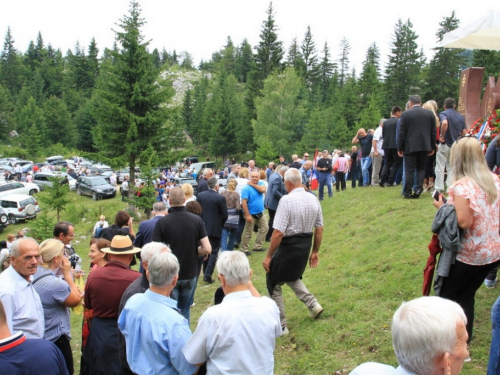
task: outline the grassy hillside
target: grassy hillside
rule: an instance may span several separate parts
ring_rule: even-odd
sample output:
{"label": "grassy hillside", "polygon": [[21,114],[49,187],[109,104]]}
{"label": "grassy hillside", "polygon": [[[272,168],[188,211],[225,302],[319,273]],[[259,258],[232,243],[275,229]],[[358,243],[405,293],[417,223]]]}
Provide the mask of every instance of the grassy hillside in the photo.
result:
{"label": "grassy hillside", "polygon": [[[290,336],[277,339],[275,374],[346,374],[360,363],[370,361],[397,364],[392,348],[390,329],[392,315],[401,302],[421,296],[423,271],[428,255],[427,246],[431,238],[430,225],[435,211],[429,193],[418,200],[403,200],[400,196],[400,188],[387,188],[370,187],[352,189],[336,194],[322,203],[325,224],[323,242],[320,252],[320,263],[317,269],[307,269],[302,279],[326,310],[318,320],[311,320],[305,307],[285,285],[283,289]],[[61,216],[74,222],[76,226],[75,248],[88,265],[88,245],[91,229],[102,211],[112,223],[115,211],[125,208],[119,196],[111,200],[96,201],[70,193],[73,200],[70,208]],[[490,309],[498,295],[498,289],[488,290],[483,287],[477,293],[474,337],[470,347],[472,362],[465,364],[462,375],[478,375],[486,372],[491,332],[490,323]],[[196,294],[191,326],[193,331],[202,312],[212,304],[213,294],[219,283],[207,285],[200,281]],[[250,259],[254,274],[254,283],[262,294],[266,293],[264,271],[261,264],[264,253],[254,253]],[[75,360],[75,369],[79,369],[79,358],[81,316],[72,315],[73,341]],[[0,239],[6,238],[6,234],[18,228],[29,227],[29,223],[9,227],[0,235]]]}

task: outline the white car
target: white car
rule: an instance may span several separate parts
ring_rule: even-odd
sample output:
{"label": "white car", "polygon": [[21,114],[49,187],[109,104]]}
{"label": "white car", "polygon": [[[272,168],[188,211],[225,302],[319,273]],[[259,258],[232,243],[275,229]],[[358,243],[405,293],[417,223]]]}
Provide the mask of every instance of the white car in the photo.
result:
{"label": "white car", "polygon": [[36,199],[32,196],[24,194],[10,194],[0,198],[0,207],[4,210],[8,217],[8,219],[11,224],[15,224],[22,220],[36,218],[37,215],[41,210]]}
{"label": "white car", "polygon": [[13,181],[7,181],[0,184],[0,197],[12,194],[20,194],[33,195],[39,192],[40,190],[39,186],[33,183],[28,183]]}

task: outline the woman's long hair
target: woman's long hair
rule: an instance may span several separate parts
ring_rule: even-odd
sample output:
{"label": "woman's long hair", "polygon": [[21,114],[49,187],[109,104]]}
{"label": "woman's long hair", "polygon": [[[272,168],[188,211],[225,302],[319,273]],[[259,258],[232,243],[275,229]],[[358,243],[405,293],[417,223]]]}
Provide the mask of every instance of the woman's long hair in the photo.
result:
{"label": "woman's long hair", "polygon": [[426,102],[421,106],[425,109],[431,110],[434,114],[435,117],[436,127],[439,127],[440,125],[440,121],[438,116],[437,115],[437,111],[438,107],[436,102],[434,100],[430,100]]}
{"label": "woman's long hair", "polygon": [[469,177],[486,193],[489,204],[491,204],[498,198],[498,190],[494,180],[494,176],[489,170],[479,141],[473,137],[464,137],[459,139],[452,145],[450,156],[450,160],[453,172],[451,179],[452,183],[457,181],[465,177]]}

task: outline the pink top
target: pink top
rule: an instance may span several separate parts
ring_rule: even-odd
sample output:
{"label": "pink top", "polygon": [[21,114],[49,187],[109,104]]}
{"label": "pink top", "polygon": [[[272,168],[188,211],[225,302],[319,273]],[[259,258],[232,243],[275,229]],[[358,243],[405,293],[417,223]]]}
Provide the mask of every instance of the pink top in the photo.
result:
{"label": "pink top", "polygon": [[[448,190],[449,197],[448,201],[449,205],[454,203],[454,197],[458,196],[464,199],[469,199],[470,205],[474,212],[472,225],[468,230],[464,230],[456,260],[471,265],[484,265],[492,263],[500,258],[500,242],[499,227],[500,205],[500,199],[497,199],[493,204],[489,204],[483,191],[476,183],[466,176],[453,184]],[[494,180],[500,195],[500,179],[494,174]]]}

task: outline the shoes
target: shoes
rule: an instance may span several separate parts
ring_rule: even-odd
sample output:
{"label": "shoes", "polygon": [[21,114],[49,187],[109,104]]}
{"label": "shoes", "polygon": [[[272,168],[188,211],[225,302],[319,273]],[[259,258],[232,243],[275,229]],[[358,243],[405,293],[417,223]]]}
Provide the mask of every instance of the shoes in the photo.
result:
{"label": "shoes", "polygon": [[249,251],[245,251],[247,252],[243,252],[246,256],[250,256],[253,254]]}
{"label": "shoes", "polygon": [[234,245],[234,249],[238,249],[240,245],[238,242],[235,242]]}
{"label": "shoes", "polygon": [[415,193],[410,196],[414,199],[418,199],[420,195],[419,193]]}
{"label": "shoes", "polygon": [[404,195],[403,198],[406,199],[415,199],[413,194],[411,195]]}
{"label": "shoes", "polygon": [[265,248],[261,248],[259,249],[255,248],[251,251],[262,252],[267,251],[267,249]]}
{"label": "shoes", "polygon": [[282,329],[282,336],[285,336],[289,334],[289,331],[287,327],[285,326],[283,326]]}
{"label": "shoes", "polygon": [[323,309],[321,305],[317,302],[310,308],[309,309],[309,313],[311,317],[311,318],[316,319],[320,316],[323,311]]}
{"label": "shoes", "polygon": [[494,280],[485,279],[484,282],[486,288],[491,289],[495,288],[497,281],[496,277]]}
{"label": "shoes", "polygon": [[385,188],[387,183],[380,182],[379,185],[379,186],[383,188],[384,186]]}
{"label": "shoes", "polygon": [[209,284],[211,284],[215,282],[215,280],[210,278],[204,278],[203,281]]}

